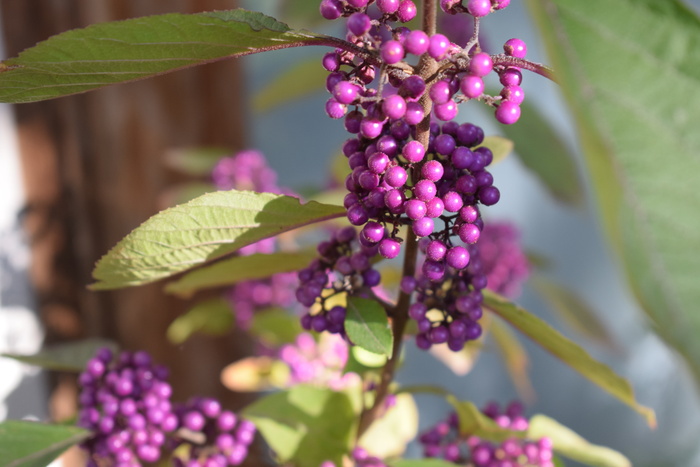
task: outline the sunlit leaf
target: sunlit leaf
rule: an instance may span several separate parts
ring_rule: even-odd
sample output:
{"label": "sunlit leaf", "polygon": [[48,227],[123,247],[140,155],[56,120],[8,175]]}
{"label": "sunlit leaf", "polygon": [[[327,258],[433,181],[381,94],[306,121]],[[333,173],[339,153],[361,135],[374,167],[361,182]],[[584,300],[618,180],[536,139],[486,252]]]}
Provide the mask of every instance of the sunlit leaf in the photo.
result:
{"label": "sunlit leaf", "polygon": [[277,457],[280,462],[290,462],[299,467],[318,467],[323,461],[331,461],[341,466],[343,455],[349,453],[354,443],[354,437],[357,425],[357,419],[352,401],[348,395],[342,392],[335,392],[329,389],[302,385],[298,385],[286,391],[275,393],[259,399],[243,411],[243,415],[253,421]]}
{"label": "sunlit leaf", "polygon": [[307,45],[330,45],[335,42],[327,37],[306,32],[293,31],[286,25],[260,13],[237,10],[184,14],[173,13],[98,24],[61,33],[22,52],[18,57],[0,63],[0,101],[17,103],[37,101],[84,92],[109,85],[143,79],[176,70],[238,56],[270,50]]}
{"label": "sunlit leaf", "polygon": [[351,296],[348,301],[345,323],[345,329],[349,339],[356,345],[361,347],[370,352],[391,357],[393,350],[393,337],[384,308],[377,301]]}
{"label": "sunlit leaf", "polygon": [[288,365],[281,361],[265,356],[243,358],[224,367],[221,373],[221,381],[223,385],[231,391],[242,392],[255,392],[267,390],[274,388],[282,388],[288,386],[290,373]]}
{"label": "sunlit leaf", "polygon": [[81,442],[91,436],[89,431],[74,426],[56,425],[25,421],[8,420],[0,423],[0,458],[4,467],[45,467],[71,446]]}
{"label": "sunlit leaf", "polygon": [[592,444],[573,431],[554,420],[543,415],[536,415],[531,418],[527,432],[530,439],[539,439],[546,436],[552,440],[554,451],[561,455],[589,466],[600,467],[632,467],[630,460],[620,453],[612,449]]}
{"label": "sunlit leaf", "polygon": [[123,239],[98,262],[92,274],[98,282],[91,287],[96,290],[111,289],[143,284],[176,274],[233,252],[246,245],[309,224],[343,216],[346,210],[341,206],[324,205],[316,202],[301,204],[297,198],[280,195],[231,190],[206,194],[188,203],[160,212],[138,227]]}

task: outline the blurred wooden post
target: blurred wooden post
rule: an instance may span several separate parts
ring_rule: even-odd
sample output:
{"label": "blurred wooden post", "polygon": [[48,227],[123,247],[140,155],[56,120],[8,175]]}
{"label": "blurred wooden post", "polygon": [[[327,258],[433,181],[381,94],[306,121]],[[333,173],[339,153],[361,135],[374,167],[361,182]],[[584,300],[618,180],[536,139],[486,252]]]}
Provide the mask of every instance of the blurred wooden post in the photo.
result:
{"label": "blurred wooden post", "polygon": [[[230,336],[218,339],[196,338],[177,349],[165,340],[165,330],[172,319],[184,310],[187,304],[164,295],[159,284],[113,292],[89,292],[93,263],[128,232],[164,207],[158,205],[159,195],[179,178],[164,167],[163,159],[168,148],[196,146],[221,146],[236,149],[245,145],[245,123],[241,87],[240,62],[226,61],[146,80],[46,102],[15,106],[28,202],[26,224],[33,241],[33,261],[31,274],[50,341],[86,336],[103,336],[115,339],[128,349],[144,349],[152,353],[156,360],[171,367],[176,400],[195,394],[217,396],[230,406],[243,402],[220,386],[219,369],[246,351],[247,343]],[[191,12],[235,8],[235,0],[3,0],[0,4],[7,57],[16,55],[23,49],[60,32],[98,22],[170,12]]]}

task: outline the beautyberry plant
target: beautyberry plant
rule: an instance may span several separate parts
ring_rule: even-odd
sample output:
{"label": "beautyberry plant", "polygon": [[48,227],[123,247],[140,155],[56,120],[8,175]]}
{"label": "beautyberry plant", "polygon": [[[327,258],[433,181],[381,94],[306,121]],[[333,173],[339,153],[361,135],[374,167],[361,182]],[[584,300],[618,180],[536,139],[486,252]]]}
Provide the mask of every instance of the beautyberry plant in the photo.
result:
{"label": "beautyberry plant", "polygon": [[[310,194],[324,201],[303,202],[293,191],[278,187],[275,174],[258,151],[246,150],[219,160],[210,172],[214,191],[160,213],[135,230],[99,261],[94,272],[96,290],[138,285],[184,273],[166,287],[167,292],[190,296],[205,289],[222,288],[241,330],[260,342],[259,355],[225,368],[222,382],[232,388],[267,392],[236,414],[213,398],[195,396],[184,403],[172,402],[166,369],[153,363],[146,352],[113,352],[101,348],[80,373],[78,434],[71,432],[65,448],[78,437],[91,466],[136,466],[158,462],[187,467],[242,465],[259,432],[261,458],[247,461],[303,467],[406,466],[550,467],[562,464],[561,455],[592,465],[618,466],[631,465],[621,454],[589,444],[549,418],[538,415],[528,420],[520,403],[511,403],[502,413],[495,403],[481,410],[436,385],[402,386],[395,379],[401,363],[412,364],[403,344],[408,340],[444,359],[469,359],[493,330],[494,342],[512,354],[517,341],[496,321],[501,318],[654,423],[654,412],[638,404],[628,383],[540,319],[511,302],[533,268],[519,244],[515,226],[490,220],[489,209],[502,198],[491,167],[505,155],[504,140],[485,135],[485,125],[460,119],[464,106],[486,107],[504,132],[518,124],[524,100],[523,77],[529,72],[553,79],[553,70],[528,59],[526,43],[510,37],[497,52],[487,48],[480,25],[508,7],[511,0],[322,0],[317,4],[321,17],[345,27],[341,38],[294,30],[270,17],[245,10],[161,16],[68,32],[35,47],[38,55],[65,49],[71,66],[45,69],[31,63],[31,52],[0,68],[0,88],[17,75],[13,88],[38,73],[51,83],[38,99],[84,91],[106,84],[160,74],[181,67],[257,52],[311,45],[328,47],[317,66],[325,74],[325,113],[347,132],[341,154],[345,175],[339,190]],[[425,392],[443,397],[455,410],[443,421],[419,436],[414,393]],[[472,27],[466,42],[454,43],[437,27],[439,17],[462,19]],[[422,445],[422,457],[412,461],[401,459],[413,439]],[[84,65],[118,67],[93,77]],[[499,82],[497,93],[488,92],[487,82]],[[290,254],[289,246],[299,247],[307,256]]]}

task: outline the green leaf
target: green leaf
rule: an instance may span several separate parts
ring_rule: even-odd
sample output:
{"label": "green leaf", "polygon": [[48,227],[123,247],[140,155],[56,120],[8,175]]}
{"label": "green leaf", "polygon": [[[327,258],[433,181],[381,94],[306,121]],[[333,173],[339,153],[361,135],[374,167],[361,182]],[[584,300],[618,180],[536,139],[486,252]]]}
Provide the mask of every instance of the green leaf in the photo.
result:
{"label": "green leaf", "polygon": [[359,446],[364,447],[370,454],[380,458],[395,457],[403,454],[408,443],[415,438],[418,432],[418,409],[414,400],[410,394],[398,394],[396,398],[396,403],[392,406],[378,419],[374,422],[358,441]]}
{"label": "green leaf", "polygon": [[680,1],[634,0],[611,2],[604,0],[529,0],[530,6],[551,58],[561,78],[562,88],[572,110],[606,234],[623,264],[632,289],[641,306],[654,322],[656,331],[684,356],[700,382],[700,326],[698,274],[700,243],[700,193],[695,187],[700,184],[700,133],[696,130],[700,115],[700,54],[696,46],[700,41],[700,19]]}
{"label": "green leaf", "polygon": [[535,400],[535,395],[528,372],[529,364],[529,359],[526,351],[519,341],[516,335],[501,322],[494,320],[491,327],[491,334],[502,356],[505,366],[510,377],[513,382],[519,397],[524,401],[530,403]]}
{"label": "green leaf", "polygon": [[59,34],[24,51],[17,57],[0,63],[0,101],[16,103],[37,101],[84,92],[109,85],[142,79],[181,69],[229,58],[270,50],[309,45],[330,45],[339,40],[306,32],[292,30],[286,25],[260,13],[240,9],[192,14],[168,14],[97,24]]}
{"label": "green leaf", "polygon": [[165,159],[165,163],[169,168],[188,175],[197,176],[209,176],[217,163],[223,158],[232,154],[231,150],[224,148],[208,148],[197,147],[193,148],[185,148],[172,150],[166,153]]}
{"label": "green leaf", "polygon": [[285,344],[294,342],[296,338],[303,330],[300,324],[298,317],[281,308],[270,308],[268,309],[259,311],[253,314],[251,325],[249,331],[250,334],[272,347],[278,347]]}
{"label": "green leaf", "polygon": [[391,358],[393,350],[393,337],[385,310],[377,301],[352,296],[348,299],[347,310],[345,321],[345,329],[348,336],[352,343],[363,348],[368,351],[377,354],[384,355]]}
{"label": "green leaf", "polygon": [[181,344],[191,337],[195,333],[200,333],[217,336],[224,335],[230,331],[234,323],[234,311],[225,299],[219,298],[198,303],[188,311],[175,319],[170,325],[167,330],[167,336],[169,341],[175,344]]}
{"label": "green leaf", "polygon": [[632,467],[631,461],[622,454],[610,448],[592,444],[573,431],[554,420],[543,415],[536,415],[531,418],[527,432],[528,438],[533,439],[539,439],[543,437],[548,437],[552,440],[554,451],[563,456],[590,466],[599,467]]}
{"label": "green leaf", "polygon": [[533,105],[523,102],[521,106],[521,117],[516,125],[503,125],[501,129],[505,135],[514,142],[516,153],[524,165],[533,172],[550,194],[556,199],[567,204],[576,206],[580,205],[584,199],[584,190],[576,164],[575,155],[551,125]]}
{"label": "green leaf", "polygon": [[97,263],[92,275],[98,282],[90,287],[96,291],[145,284],[186,270],[231,253],[251,243],[309,224],[343,216],[346,210],[341,206],[324,205],[316,202],[301,204],[297,198],[280,195],[231,190],[206,194],[188,203],[158,213],[133,231],[122,240]]}
{"label": "green leaf", "polygon": [[255,254],[244,256],[238,256],[222,260],[214,264],[202,267],[187,274],[178,280],[170,283],[165,287],[165,291],[182,297],[189,297],[202,289],[232,285],[240,281],[266,278],[278,273],[297,271],[306,267],[318,254],[314,251],[304,251],[302,252],[284,252],[269,254]]}
{"label": "green leaf", "polygon": [[93,358],[98,350],[103,347],[107,347],[114,351],[117,351],[117,345],[112,341],[96,338],[91,338],[82,340],[47,346],[43,348],[37,353],[33,355],[22,355],[7,353],[0,354],[0,356],[14,359],[29,364],[38,366],[48,370],[75,372],[81,372],[85,367],[89,359]]}
{"label": "green leaf", "polygon": [[45,467],[71,446],[81,442],[90,436],[90,432],[79,427],[60,425],[52,425],[41,423],[25,421],[9,420],[0,423],[0,458],[4,467]]}
{"label": "green leaf", "polygon": [[261,113],[266,112],[276,107],[302,98],[325,89],[325,84],[328,73],[321,65],[318,58],[314,57],[313,59],[301,61],[283,71],[257,93],[253,97],[251,104],[254,111]]}
{"label": "green leaf", "polygon": [[493,155],[493,164],[500,162],[512,153],[514,146],[514,142],[509,139],[500,136],[492,135],[485,137],[483,142],[480,146],[486,147],[492,151]]}
{"label": "green leaf", "polygon": [[629,382],[616,374],[611,368],[594,359],[581,347],[561,334],[541,319],[512,303],[505,298],[490,291],[484,289],[484,305],[538,344],[582,375],[644,416],[651,427],[656,427],[656,418],[653,410],[639,404],[635,399],[633,390]]}
{"label": "green leaf", "polygon": [[458,465],[453,463],[439,459],[398,459],[400,460],[390,461],[387,464],[391,467],[455,467]]}
{"label": "green leaf", "polygon": [[299,467],[317,467],[324,461],[330,460],[337,465],[341,465],[343,455],[348,453],[353,446],[357,423],[353,405],[349,396],[342,392],[335,392],[328,389],[299,384],[289,390],[270,395],[258,400],[244,410],[243,416],[253,421],[269,445],[275,452],[280,462],[290,462]]}
{"label": "green leaf", "polygon": [[572,290],[542,277],[531,277],[530,282],[537,291],[547,302],[552,310],[570,327],[584,336],[611,350],[618,350],[617,346],[607,327],[600,319],[594,310],[590,308],[586,301]]}
{"label": "green leaf", "polygon": [[524,437],[526,433],[511,430],[501,427],[492,419],[485,415],[472,403],[468,401],[460,401],[455,396],[449,395],[445,398],[455,409],[459,419],[460,430],[460,436],[475,435],[487,439],[495,441],[502,441],[514,437]]}

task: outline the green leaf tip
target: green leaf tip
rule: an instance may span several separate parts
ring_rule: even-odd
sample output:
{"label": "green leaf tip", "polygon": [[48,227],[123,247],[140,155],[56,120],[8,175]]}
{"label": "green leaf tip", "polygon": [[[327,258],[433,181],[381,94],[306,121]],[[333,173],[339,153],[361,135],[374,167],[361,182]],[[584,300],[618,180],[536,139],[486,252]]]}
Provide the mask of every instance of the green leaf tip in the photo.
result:
{"label": "green leaf tip", "polygon": [[484,290],[484,306],[502,318],[549,352],[591,381],[636,411],[644,417],[651,428],[655,428],[657,423],[655,413],[652,409],[639,404],[635,399],[634,392],[629,382],[615,373],[610,367],[594,359],[582,347],[565,337],[547,323],[501,296],[488,290]]}
{"label": "green leaf tip", "polygon": [[343,216],[345,211],[344,207],[323,204],[312,201],[302,204],[298,198],[282,195],[231,190],[208,193],[189,202],[158,213],[131,232],[99,260],[92,275],[98,281],[90,287],[94,290],[105,290],[144,284],[168,277],[232,253],[245,246],[299,227]]}
{"label": "green leaf tip", "polygon": [[374,300],[357,297],[350,297],[348,300],[346,317],[345,322],[345,328],[349,338],[354,344],[361,347],[370,352],[391,358],[393,353],[393,335],[391,331],[385,309],[379,303]]}

